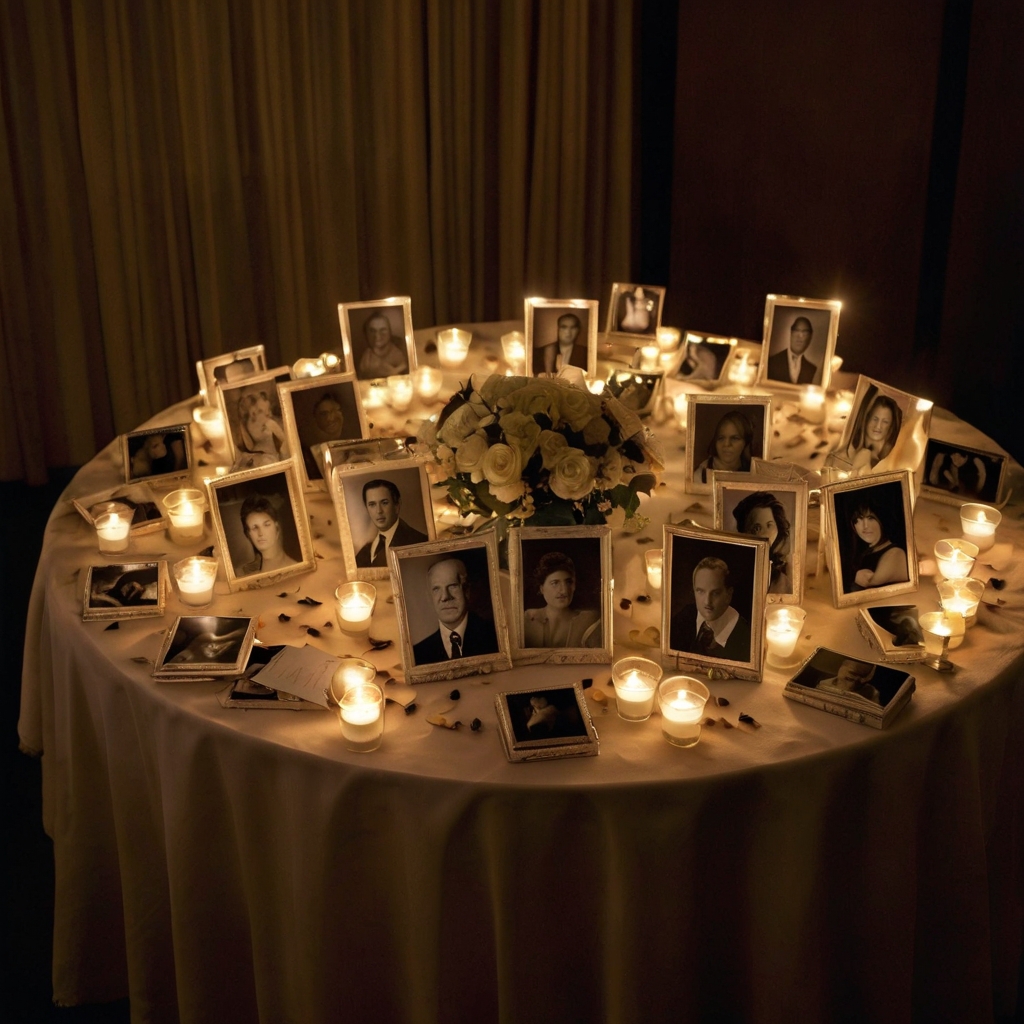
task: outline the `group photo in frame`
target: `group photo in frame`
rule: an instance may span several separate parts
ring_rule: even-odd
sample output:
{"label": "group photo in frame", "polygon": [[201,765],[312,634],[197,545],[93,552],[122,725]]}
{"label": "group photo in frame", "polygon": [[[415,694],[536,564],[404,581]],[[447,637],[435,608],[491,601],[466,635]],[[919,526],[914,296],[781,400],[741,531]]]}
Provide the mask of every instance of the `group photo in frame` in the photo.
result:
{"label": "group photo in frame", "polygon": [[768,459],[771,430],[771,397],[765,396],[714,395],[687,394],[688,443],[685,458],[685,478],[688,490],[697,493],[712,493],[712,472],[750,473],[752,459]]}
{"label": "group photo in frame", "polygon": [[192,448],[190,424],[185,423],[133,431],[121,436],[121,452],[124,468],[124,483],[131,484],[144,480],[151,485],[166,485],[185,479],[191,471],[194,457]]}
{"label": "group photo in frame", "polygon": [[196,363],[200,392],[207,404],[216,404],[216,396],[218,388],[238,381],[248,376],[266,371],[265,350],[263,344],[259,344],[205,359]]}
{"label": "group photo in frame", "polygon": [[509,531],[509,561],[512,601],[510,625],[513,663],[549,662],[567,663],[610,662],[612,658],[612,562],[611,529],[606,526],[553,527],[522,527]]}
{"label": "group photo in frame", "polygon": [[494,698],[500,734],[508,760],[515,762],[563,757],[596,755],[599,751],[599,741],[580,683],[570,685],[500,693]]}
{"label": "group photo in frame", "polygon": [[576,366],[593,378],[597,370],[598,302],[594,300],[568,299],[527,298],[524,304],[525,324],[526,376],[556,376],[566,365]]}
{"label": "group photo in frame", "polygon": [[330,490],[337,518],[340,541],[348,580],[376,580],[390,577],[387,555],[389,549],[436,540],[436,533],[425,457],[411,457],[399,461],[379,459],[367,465],[362,463],[334,468],[330,476]]}
{"label": "group photo in frame", "polygon": [[224,417],[232,458],[232,472],[268,465],[288,458],[290,453],[285,432],[277,384],[292,380],[292,370],[285,365],[248,376],[240,381],[218,387],[218,401]]}
{"label": "group photo in frame", "polygon": [[822,515],[834,606],[840,608],[914,592],[918,587],[918,571],[911,497],[911,477],[907,470],[828,484],[822,487]]}
{"label": "group photo in frame", "polygon": [[665,292],[665,287],[622,283],[613,283],[611,293],[606,330],[608,336],[623,335],[627,337],[637,337],[646,340],[656,336],[661,323]]}
{"label": "group photo in frame", "polygon": [[89,566],[84,573],[83,620],[114,620],[163,616],[169,579],[166,560],[155,560]]}
{"label": "group photo in frame", "polygon": [[808,385],[819,385],[827,391],[831,376],[831,364],[837,340],[841,302],[834,300],[819,300],[769,294],[766,298],[763,341],[759,378],[761,383],[781,388],[797,388]]}
{"label": "group photo in frame", "polygon": [[965,502],[981,502],[992,505],[1000,505],[1003,501],[1005,479],[1010,456],[1003,452],[974,448],[930,436],[925,449],[924,470],[921,494],[938,501],[959,505]]}
{"label": "group photo in frame", "polygon": [[338,308],[345,366],[360,381],[383,379],[389,376],[411,374],[417,367],[416,349],[411,312],[411,300],[407,295],[375,300],[341,303]]}
{"label": "group photo in frame", "polygon": [[662,661],[719,671],[726,677],[760,680],[768,574],[768,545],[765,541],[696,527],[666,525],[663,529],[664,571],[662,622]]}
{"label": "group photo in frame", "polygon": [[717,530],[760,538],[768,541],[769,581],[767,595],[768,603],[802,603],[804,588],[804,562],[807,534],[808,485],[805,481],[783,482],[758,478],[752,474],[714,473],[714,525]]}
{"label": "group photo in frame", "polygon": [[227,475],[210,481],[210,505],[219,550],[230,592],[266,586],[288,576],[315,570],[316,566],[307,516],[294,465],[290,461]]}
{"label": "group photo in frame", "polygon": [[252,648],[257,622],[255,617],[239,616],[186,615],[177,617],[166,633],[153,671],[154,679],[180,679],[238,675],[244,671]]}
{"label": "group photo in frame", "polygon": [[497,541],[493,533],[457,539],[436,541],[409,547],[391,547],[388,556],[406,681],[410,683],[447,679],[493,670],[500,671],[511,667],[508,630],[500,592]]}
{"label": "group photo in frame", "polygon": [[680,362],[673,375],[677,379],[698,384],[708,389],[726,382],[730,359],[736,349],[737,339],[723,337],[691,331],[686,331],[683,336]]}

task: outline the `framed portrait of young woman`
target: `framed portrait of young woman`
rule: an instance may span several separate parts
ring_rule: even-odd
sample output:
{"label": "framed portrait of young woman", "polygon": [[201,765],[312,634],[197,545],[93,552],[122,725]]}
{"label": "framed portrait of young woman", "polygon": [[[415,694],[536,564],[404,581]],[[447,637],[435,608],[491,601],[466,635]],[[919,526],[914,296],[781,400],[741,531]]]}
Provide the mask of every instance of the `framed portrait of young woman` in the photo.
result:
{"label": "framed portrait of young woman", "polygon": [[766,395],[720,395],[688,394],[687,399],[688,442],[686,454],[685,475],[687,490],[696,493],[712,493],[713,472],[750,473],[752,460],[769,458],[772,399]]}

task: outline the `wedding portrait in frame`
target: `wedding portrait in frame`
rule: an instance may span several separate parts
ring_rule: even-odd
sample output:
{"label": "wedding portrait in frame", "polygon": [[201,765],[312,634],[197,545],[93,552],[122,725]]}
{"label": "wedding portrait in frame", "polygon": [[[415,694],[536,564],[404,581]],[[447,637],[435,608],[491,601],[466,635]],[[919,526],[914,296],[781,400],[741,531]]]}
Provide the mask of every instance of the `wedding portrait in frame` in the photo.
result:
{"label": "wedding portrait in frame", "polygon": [[221,558],[229,588],[232,592],[270,585],[285,577],[315,570],[316,565],[305,507],[293,464],[287,462],[227,475],[210,482],[211,510]]}
{"label": "wedding portrait in frame", "polygon": [[387,552],[400,634],[401,654],[407,683],[448,679],[489,671],[500,671],[511,667],[509,636],[500,594],[497,542],[493,533],[452,540],[435,541],[408,547],[393,547]]}
{"label": "wedding portrait in frame", "polygon": [[597,328],[598,304],[597,300],[569,299],[526,298],[524,306],[526,345],[526,376],[555,377],[566,366],[575,366],[592,377],[596,375],[597,361]]}
{"label": "wedding portrait in frame", "polygon": [[151,485],[171,484],[188,476],[193,464],[193,453],[191,441],[190,425],[186,423],[129,432],[121,436],[121,451],[124,468],[124,483],[129,484],[144,480]]}
{"label": "wedding portrait in frame", "polygon": [[607,335],[621,335],[641,338],[645,340],[656,337],[660,326],[664,300],[665,288],[657,286],[620,283],[613,283],[611,292],[606,331]]}
{"label": "wedding portrait in frame", "polygon": [[409,374],[416,369],[416,349],[411,314],[411,300],[408,296],[339,304],[338,310],[346,367],[361,381],[381,379],[389,376]]}
{"label": "wedding portrait in frame", "polygon": [[208,358],[197,362],[197,373],[201,391],[205,396],[207,404],[215,404],[217,387],[227,385],[267,369],[264,346],[259,344]]}
{"label": "wedding portrait in frame", "polygon": [[1003,500],[1004,482],[1010,456],[1005,453],[969,447],[933,437],[928,439],[923,463],[925,472],[920,494],[942,502],[959,505],[965,502],[979,502],[999,506]]}
{"label": "wedding portrait in frame", "polygon": [[662,626],[662,654],[664,663],[684,664],[715,671],[726,677],[760,680],[764,628],[763,623],[768,581],[768,545],[766,541],[686,526],[665,526],[663,536],[664,560]]}
{"label": "wedding portrait in frame", "polygon": [[218,386],[218,399],[227,427],[227,432],[233,460],[232,472],[264,466],[289,458],[290,453],[284,429],[283,419],[277,385],[293,378],[289,367],[282,366],[247,377],[239,382]]}
{"label": "wedding portrait in frame", "polygon": [[509,531],[509,559],[512,600],[511,640],[513,661],[518,664],[542,662],[567,663],[610,662],[612,657],[612,586],[611,530],[605,526],[556,527],[522,527]]}
{"label": "wedding portrait in frame", "polygon": [[687,489],[695,493],[712,493],[712,472],[750,473],[752,458],[768,459],[771,418],[771,398],[767,396],[711,395],[689,394],[687,398],[688,438],[686,457],[686,473]]}
{"label": "wedding portrait in frame", "polygon": [[769,294],[766,299],[763,342],[759,379],[761,383],[781,388],[796,388],[813,384],[828,389],[831,375],[831,363],[836,344],[841,303],[835,300],[818,300]]}
{"label": "wedding portrait in frame", "polygon": [[89,566],[86,571],[83,598],[83,620],[115,620],[163,616],[168,583],[167,561],[151,561]]}
{"label": "wedding portrait in frame", "polygon": [[735,349],[737,342],[735,338],[728,338],[688,331],[683,336],[681,359],[673,375],[678,379],[698,384],[709,388],[724,382],[730,357]]}
{"label": "wedding portrait in frame", "polygon": [[907,470],[829,484],[822,487],[822,511],[827,539],[827,552],[834,606],[839,608],[915,592],[918,587],[918,571],[911,501],[911,478]]}

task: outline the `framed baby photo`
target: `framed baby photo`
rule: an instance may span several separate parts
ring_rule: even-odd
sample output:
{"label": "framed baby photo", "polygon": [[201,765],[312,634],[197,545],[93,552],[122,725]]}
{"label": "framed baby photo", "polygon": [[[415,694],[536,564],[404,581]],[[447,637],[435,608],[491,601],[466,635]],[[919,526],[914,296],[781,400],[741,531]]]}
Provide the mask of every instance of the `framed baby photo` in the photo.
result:
{"label": "framed baby photo", "polygon": [[837,340],[841,302],[834,300],[819,300],[769,294],[766,299],[763,341],[759,378],[761,383],[777,388],[794,389],[809,385],[818,385],[827,390],[831,375],[831,365]]}
{"label": "framed baby photo", "polygon": [[513,663],[609,663],[612,659],[612,564],[611,529],[606,526],[554,527],[522,527],[509,531],[509,561],[512,600],[510,629]]}
{"label": "framed baby photo", "polygon": [[260,467],[289,458],[290,452],[284,430],[283,418],[277,385],[292,379],[290,367],[281,366],[246,378],[240,382],[223,385],[218,388],[218,400],[225,419],[232,458],[232,471]]}
{"label": "framed baby photo", "polygon": [[999,506],[1004,500],[1004,486],[1010,457],[1004,452],[975,448],[932,437],[927,440],[924,461],[924,476],[920,494],[941,502],[960,505],[966,502],[980,502]]}
{"label": "framed baby photo", "polygon": [[614,283],[611,292],[606,331],[609,336],[619,335],[644,340],[656,338],[661,322],[665,292],[665,288],[657,286]]}
{"label": "framed baby photo", "polygon": [[573,365],[594,378],[597,368],[598,302],[594,300],[569,299],[526,298],[525,302],[526,376],[548,377],[557,376],[564,366]]}
{"label": "framed baby photo", "polygon": [[436,536],[425,457],[418,457],[399,461],[376,460],[367,466],[359,464],[334,468],[330,476],[330,490],[336,513],[347,580],[376,580],[390,577],[387,555],[389,549],[435,540]]}
{"label": "framed baby photo", "polygon": [[907,470],[824,485],[822,489],[822,513],[834,607],[840,608],[915,592],[918,588],[918,571],[911,501],[911,478]]}
{"label": "framed baby photo", "polygon": [[427,682],[511,668],[509,637],[500,591],[497,542],[493,532],[489,534],[388,549],[388,559],[400,636],[401,654],[407,683]]}
{"label": "framed baby photo", "polygon": [[737,344],[737,339],[720,337],[691,331],[685,331],[680,349],[680,361],[673,371],[673,376],[677,379],[696,384],[707,389],[712,389],[726,382],[729,363]]}
{"label": "framed baby photo", "polygon": [[267,369],[264,346],[260,344],[209,358],[196,363],[201,396],[207,404],[216,404],[216,395],[218,387],[232,383],[254,374],[263,372]]}
{"label": "framed baby photo", "polygon": [[800,604],[803,598],[804,564],[807,536],[808,487],[805,482],[781,482],[756,478],[751,474],[714,472],[714,525],[717,530],[765,539],[768,543],[769,577],[767,602]]}
{"label": "framed baby photo", "polygon": [[503,747],[510,762],[519,762],[564,757],[597,755],[599,751],[598,736],[580,684],[567,685],[521,691],[505,691],[496,696],[495,705]]}
{"label": "framed baby photo", "polygon": [[117,620],[163,616],[168,585],[168,574],[166,560],[89,566],[85,572],[82,616],[84,620]]}
{"label": "framed baby photo", "polygon": [[242,675],[253,645],[257,621],[254,617],[201,615],[178,616],[166,633],[152,674],[155,679],[168,680]]}
{"label": "framed baby photo", "polygon": [[685,460],[686,490],[696,493],[712,493],[712,472],[750,473],[752,458],[768,459],[771,433],[771,398],[765,395],[757,396],[688,394],[687,399],[687,446]]}
{"label": "framed baby photo", "polygon": [[229,474],[209,482],[211,511],[220,555],[231,592],[269,586],[286,577],[315,570],[316,563],[302,491],[298,483],[294,465],[290,461]]}
{"label": "framed baby photo", "polygon": [[358,380],[365,381],[412,373],[417,365],[415,341],[411,313],[411,299],[407,297],[393,297],[383,299],[339,304],[338,308],[345,368],[353,373]]}
{"label": "framed baby photo", "polygon": [[185,479],[191,471],[193,464],[193,452],[191,440],[190,424],[184,423],[135,431],[120,436],[125,483],[130,484],[144,481],[151,485],[167,485]]}
{"label": "framed baby photo", "polygon": [[315,447],[329,442],[359,440],[368,436],[368,425],[354,375],[346,374],[313,377],[283,382],[277,386],[287,445],[293,456],[304,491],[325,490],[325,484],[321,466],[316,457]]}
{"label": "framed baby photo", "polygon": [[163,530],[166,524],[162,507],[153,491],[147,483],[122,485],[86,496],[71,498],[72,505],[91,527],[95,527],[95,516],[102,512],[104,506],[113,501],[126,505],[133,509],[133,516],[130,529],[132,538]]}
{"label": "framed baby photo", "polygon": [[665,526],[663,536],[662,661],[711,671],[716,677],[760,680],[764,630],[763,624],[768,584],[768,543],[764,540],[691,526]]}

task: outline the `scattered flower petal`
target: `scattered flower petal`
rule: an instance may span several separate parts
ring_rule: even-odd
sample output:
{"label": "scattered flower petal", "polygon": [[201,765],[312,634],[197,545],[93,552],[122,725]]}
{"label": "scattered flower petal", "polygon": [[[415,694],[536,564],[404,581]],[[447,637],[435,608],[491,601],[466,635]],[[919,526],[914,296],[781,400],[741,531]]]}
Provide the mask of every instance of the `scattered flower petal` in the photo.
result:
{"label": "scattered flower petal", "polygon": [[744,724],[749,725],[756,729],[761,727],[761,724],[748,714],[741,712],[738,717],[740,722]]}

